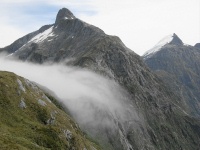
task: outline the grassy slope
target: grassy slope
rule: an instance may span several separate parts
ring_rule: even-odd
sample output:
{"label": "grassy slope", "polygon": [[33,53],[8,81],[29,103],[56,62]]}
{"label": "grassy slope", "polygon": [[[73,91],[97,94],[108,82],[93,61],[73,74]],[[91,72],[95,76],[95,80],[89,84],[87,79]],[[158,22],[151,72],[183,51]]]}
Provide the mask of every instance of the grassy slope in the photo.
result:
{"label": "grassy slope", "polygon": [[[61,149],[74,149],[72,148],[83,150],[84,148],[89,149],[97,148],[98,146],[88,140],[71,118],[62,110],[57,107],[53,103],[49,102],[45,94],[36,86],[31,83],[27,80],[12,73],[6,72],[0,72],[0,136],[0,149],[21,149],[19,150],[28,149],[54,149],[52,150]],[[67,138],[64,132],[68,130],[73,134],[70,138]],[[20,108],[19,105],[22,99],[25,103],[27,108]],[[22,87],[20,90],[20,85],[17,81],[18,78],[21,81],[25,89],[25,93]],[[45,107],[38,103],[39,98],[46,103]],[[55,117],[55,121],[49,125],[47,120]]]}

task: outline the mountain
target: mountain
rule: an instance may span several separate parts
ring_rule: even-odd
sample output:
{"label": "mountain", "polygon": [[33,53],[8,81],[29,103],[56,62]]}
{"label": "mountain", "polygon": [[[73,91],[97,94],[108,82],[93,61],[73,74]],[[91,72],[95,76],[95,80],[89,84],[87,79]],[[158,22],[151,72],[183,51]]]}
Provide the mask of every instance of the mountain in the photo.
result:
{"label": "mountain", "polygon": [[193,46],[200,49],[200,43],[197,43]]}
{"label": "mountain", "polygon": [[59,11],[57,15],[55,24],[51,25],[46,25],[42,27],[38,30],[27,35],[19,39],[9,46],[4,48],[3,51],[7,51],[7,52],[16,56],[23,60],[28,60],[33,62],[42,63],[45,61],[60,61],[67,58],[80,57],[85,53],[87,53],[89,48],[94,46],[99,41],[107,38],[103,31],[95,27],[84,22],[77,18],[68,10],[68,9],[64,8]]}
{"label": "mountain", "polygon": [[[87,110],[92,112],[101,121],[107,123],[106,126],[95,124],[95,120],[91,125],[76,119],[77,117],[72,115],[79,124],[82,129],[89,134],[92,138],[97,140],[104,149],[120,150],[133,149],[146,149],[150,150],[161,149],[180,149],[191,150],[199,148],[200,136],[200,121],[192,117],[183,109],[184,105],[181,100],[174,92],[164,85],[163,81],[158,78],[145,64],[139,56],[125,46],[118,37],[107,35],[100,29],[84,22],[76,17],[67,9],[63,8],[58,13],[55,24],[44,26],[38,30],[27,35],[17,40],[7,47],[0,49],[0,51],[9,53],[10,58],[15,57],[25,61],[29,61],[41,64],[45,62],[64,62],[68,65],[74,66],[91,70],[105,77],[115,81],[127,92],[126,98],[121,98],[121,102],[126,106],[123,110],[123,114],[120,114],[118,110],[112,111],[102,111],[97,105],[87,104],[92,106],[95,111]],[[180,40],[177,38],[169,42],[182,44]]]}
{"label": "mountain", "polygon": [[81,131],[79,127],[73,120],[69,115],[67,115],[61,105],[51,96],[42,90],[36,85],[28,80],[9,72],[4,72],[0,71],[0,132],[2,136],[0,138],[0,149],[62,149],[77,149],[79,150],[88,149],[92,150],[99,149],[97,145],[89,140],[85,137],[86,135]]}
{"label": "mountain", "polygon": [[[186,45],[179,41],[181,41],[182,40],[177,40],[180,42],[169,42],[162,46],[157,52],[158,53],[145,53],[144,55],[144,59],[146,63],[165,83],[169,87],[181,98],[183,102],[181,103],[185,104],[185,110],[189,113],[199,118],[200,114],[200,56],[199,43],[194,46]],[[180,39],[177,36],[176,37],[176,39]]]}
{"label": "mountain", "polygon": [[155,54],[159,51],[161,50],[161,48],[167,44],[178,45],[183,45],[183,43],[179,37],[174,33],[175,34],[169,35],[167,36],[160,41],[151,49],[144,53],[143,57],[145,58],[143,59],[148,58]]}

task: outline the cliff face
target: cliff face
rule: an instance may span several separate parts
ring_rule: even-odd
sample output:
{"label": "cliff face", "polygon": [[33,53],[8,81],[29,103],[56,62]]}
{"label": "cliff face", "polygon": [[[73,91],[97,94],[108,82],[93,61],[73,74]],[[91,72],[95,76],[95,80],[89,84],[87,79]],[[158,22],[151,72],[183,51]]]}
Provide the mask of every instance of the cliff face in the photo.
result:
{"label": "cliff face", "polygon": [[1,125],[0,132],[2,136],[0,138],[0,149],[83,149],[85,148],[93,150],[96,147],[98,149],[96,145],[87,139],[76,123],[74,122],[72,118],[63,111],[62,107],[53,97],[46,93],[37,86],[28,80],[18,76],[12,73],[0,71],[0,121]]}
{"label": "cliff face", "polygon": [[198,48],[198,43],[197,46],[190,46],[182,44],[182,45],[174,43],[169,43],[164,46],[155,54],[148,58],[144,59],[147,65],[164,81],[166,85],[172,89],[176,94],[178,96],[182,99],[182,103],[185,105],[185,109],[186,111],[194,116],[199,117],[200,113],[200,98],[199,94],[200,86],[200,66],[199,68],[200,64],[199,57],[200,59],[200,52]]}
{"label": "cliff face", "polygon": [[[89,69],[113,80],[120,84],[125,89],[129,96],[127,101],[123,102],[127,104],[126,114],[132,116],[125,120],[121,121],[106,112],[96,111],[97,115],[102,114],[102,118],[107,117],[114,122],[115,126],[113,126],[114,130],[109,130],[108,128],[93,126],[87,125],[89,124],[80,123],[82,128],[94,138],[96,138],[104,149],[153,149],[196,149],[199,147],[200,135],[200,122],[185,112],[185,108],[179,96],[176,95],[172,90],[168,89],[158,77],[148,69],[141,58],[132,51],[126,47],[118,37],[106,35],[103,31],[76,18],[66,8],[59,11],[55,24],[43,27],[44,31],[38,30],[16,41],[9,46],[0,50],[9,52],[13,56],[23,60],[39,63],[43,63],[48,61],[53,62],[64,62],[68,65],[77,66]],[[137,118],[132,118],[133,108],[136,113]],[[177,39],[173,42],[180,41]]]}

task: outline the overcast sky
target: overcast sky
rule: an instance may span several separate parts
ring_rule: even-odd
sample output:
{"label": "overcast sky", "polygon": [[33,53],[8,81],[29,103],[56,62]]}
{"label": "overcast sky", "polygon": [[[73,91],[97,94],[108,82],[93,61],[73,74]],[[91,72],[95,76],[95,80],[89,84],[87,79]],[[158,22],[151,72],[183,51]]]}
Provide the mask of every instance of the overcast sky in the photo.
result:
{"label": "overcast sky", "polygon": [[10,44],[15,40],[30,32],[34,31],[40,28],[42,25],[54,23],[56,15],[59,9],[65,7],[71,10],[75,16],[104,30],[107,34],[119,36],[125,44],[128,47],[141,56],[146,51],[150,49],[160,40],[164,37],[170,34],[175,33],[182,39],[184,43],[192,45],[196,43],[200,42],[200,0],[0,0],[0,48]]}

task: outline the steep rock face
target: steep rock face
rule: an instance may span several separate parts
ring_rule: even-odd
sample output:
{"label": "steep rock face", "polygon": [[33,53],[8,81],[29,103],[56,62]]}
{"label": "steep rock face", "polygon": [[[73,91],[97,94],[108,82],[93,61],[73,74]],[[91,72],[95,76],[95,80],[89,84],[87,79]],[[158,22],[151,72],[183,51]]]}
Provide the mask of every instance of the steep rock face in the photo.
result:
{"label": "steep rock face", "polygon": [[161,48],[157,53],[152,56],[148,58],[144,57],[146,59],[144,59],[146,63],[151,69],[155,71],[158,76],[164,80],[166,85],[167,85],[180,97],[183,101],[183,103],[187,112],[195,116],[199,117],[200,113],[200,58],[200,52],[196,45],[194,48],[193,46],[189,46],[177,44],[169,43]]}
{"label": "steep rock face", "polygon": [[[167,88],[163,86],[163,82],[156,77],[146,66],[143,62],[141,58],[125,46],[118,37],[106,35],[103,31],[74,17],[68,18],[64,18],[65,14],[69,14],[66,9],[62,9],[68,13],[62,13],[61,18],[54,25],[50,25],[46,30],[40,33],[36,31],[37,34],[19,46],[13,49],[12,44],[0,51],[7,51],[20,59],[40,63],[47,61],[57,62],[64,61],[68,64],[89,69],[114,80],[124,87],[126,91],[130,94],[130,98],[128,100],[128,110],[132,107],[137,110],[138,121],[133,118],[121,122],[114,118],[113,118],[111,114],[97,110],[98,115],[102,113],[102,118],[109,116],[111,121],[112,119],[115,124],[114,128],[116,132],[112,132],[105,128],[90,128],[86,130],[90,135],[98,140],[104,149],[115,149],[113,150],[129,149],[198,149],[200,138],[199,130],[200,125],[198,120],[189,116],[183,109],[180,98]],[[177,39],[173,41],[180,44],[180,40]],[[128,116],[131,112],[132,111],[127,111]],[[15,43],[20,43],[18,39]],[[83,128],[88,125],[83,124]],[[95,135],[93,131],[98,131]],[[27,39],[27,35],[23,38]]]}
{"label": "steep rock face", "polygon": [[171,42],[169,44],[179,45],[183,45],[183,43],[181,39],[174,33],[172,37],[173,37]]}
{"label": "steep rock face", "polygon": [[43,92],[39,87],[28,80],[18,76],[12,73],[0,71],[0,123],[1,125],[0,132],[2,136],[0,138],[0,149],[80,149],[78,150],[87,149],[94,150],[95,148],[100,149],[96,145],[88,140],[78,126],[62,109],[58,102],[51,96]]}
{"label": "steep rock face", "polygon": [[59,24],[62,20],[69,19],[75,19],[76,18],[72,13],[71,11],[65,8],[63,8],[60,10],[59,11],[56,18],[55,24]]}

